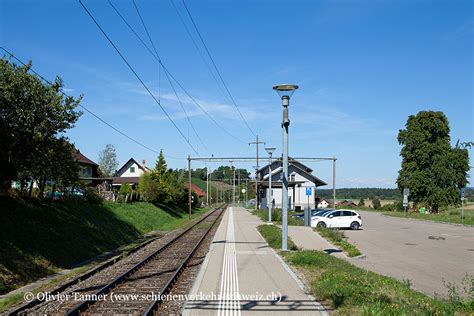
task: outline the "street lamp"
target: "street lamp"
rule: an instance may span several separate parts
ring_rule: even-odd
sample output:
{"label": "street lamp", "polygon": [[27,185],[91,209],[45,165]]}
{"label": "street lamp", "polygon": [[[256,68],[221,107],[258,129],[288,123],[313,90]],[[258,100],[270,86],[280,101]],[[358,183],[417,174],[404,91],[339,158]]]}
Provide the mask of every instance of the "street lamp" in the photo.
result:
{"label": "street lamp", "polygon": [[283,171],[282,176],[283,174],[282,197],[282,250],[288,250],[288,129],[290,122],[288,115],[288,111],[289,101],[295,90],[298,89],[298,85],[286,84],[283,84],[272,87],[278,93],[282,100],[283,112],[283,119],[282,123],[283,135]]}
{"label": "street lamp", "polygon": [[267,200],[268,208],[268,223],[271,224],[272,222],[272,216],[271,218],[272,208],[273,199],[272,190],[272,167],[271,169],[272,161],[272,155],[276,148],[265,148],[265,149],[269,156],[269,192],[268,197],[269,203]]}

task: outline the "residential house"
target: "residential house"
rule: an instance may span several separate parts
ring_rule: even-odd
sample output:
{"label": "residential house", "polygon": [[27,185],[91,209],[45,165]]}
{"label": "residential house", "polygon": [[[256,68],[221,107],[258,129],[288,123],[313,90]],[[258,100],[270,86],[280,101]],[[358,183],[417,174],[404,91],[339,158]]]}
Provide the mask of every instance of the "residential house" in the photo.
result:
{"label": "residential house", "polygon": [[79,170],[80,180],[85,183],[89,185],[94,187],[104,182],[108,183],[112,183],[112,178],[108,177],[101,177],[99,171],[99,165],[85,156],[77,149],[75,156],[75,161],[79,166]]}
{"label": "residential house", "polygon": [[328,200],[323,199],[319,201],[317,205],[317,208],[326,208],[330,206],[331,205],[330,202],[326,201]]}
{"label": "residential house", "polygon": [[[316,188],[328,184],[312,174],[313,170],[300,162],[289,158],[288,177],[288,184],[289,206],[291,210],[299,209],[303,209],[308,206],[315,209],[316,193]],[[269,186],[268,181],[270,176],[272,184],[273,207],[282,208],[282,159],[273,160],[271,167],[272,173],[269,175],[269,166],[268,164],[257,171],[258,186],[261,199],[261,207],[267,207],[269,192]]]}
{"label": "residential house", "polygon": [[116,172],[112,183],[113,187],[118,188],[123,184],[129,184],[133,187],[136,187],[138,184],[140,176],[144,173],[151,170],[145,166],[145,160],[142,160],[142,164],[139,164],[135,159],[131,158]]}
{"label": "residential house", "polygon": [[202,197],[206,196],[206,192],[205,192],[199,188],[196,184],[191,184],[191,188],[192,192],[196,193],[199,198],[204,198]]}
{"label": "residential house", "polygon": [[343,201],[336,202],[336,207],[357,207],[357,203],[356,205],[353,201],[349,200],[341,200]]}

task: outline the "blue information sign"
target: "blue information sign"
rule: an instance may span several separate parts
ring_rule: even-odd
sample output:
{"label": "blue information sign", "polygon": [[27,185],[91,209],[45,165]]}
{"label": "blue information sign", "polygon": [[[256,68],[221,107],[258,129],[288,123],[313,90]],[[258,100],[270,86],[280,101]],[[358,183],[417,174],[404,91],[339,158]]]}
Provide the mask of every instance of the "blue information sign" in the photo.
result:
{"label": "blue information sign", "polygon": [[311,187],[307,187],[306,190],[306,195],[309,196],[312,194],[312,188]]}
{"label": "blue information sign", "polygon": [[465,194],[465,189],[463,188],[461,188],[461,200],[464,200]]}

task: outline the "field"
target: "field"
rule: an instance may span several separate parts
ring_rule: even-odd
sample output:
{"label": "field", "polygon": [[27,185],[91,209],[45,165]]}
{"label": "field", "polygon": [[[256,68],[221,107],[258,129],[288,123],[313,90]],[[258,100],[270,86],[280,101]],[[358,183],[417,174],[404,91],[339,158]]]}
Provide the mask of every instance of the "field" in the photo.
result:
{"label": "field", "polygon": [[[133,242],[140,238],[143,234],[152,231],[168,231],[184,225],[190,222],[186,212],[175,207],[156,206],[150,203],[140,202],[124,204],[109,203],[95,204],[80,202],[66,202],[49,204],[36,204],[24,203],[13,200],[0,200],[0,294],[8,292],[18,287],[46,276],[59,270],[73,267],[77,264],[103,253]],[[196,209],[193,218],[203,213],[206,209]]]}

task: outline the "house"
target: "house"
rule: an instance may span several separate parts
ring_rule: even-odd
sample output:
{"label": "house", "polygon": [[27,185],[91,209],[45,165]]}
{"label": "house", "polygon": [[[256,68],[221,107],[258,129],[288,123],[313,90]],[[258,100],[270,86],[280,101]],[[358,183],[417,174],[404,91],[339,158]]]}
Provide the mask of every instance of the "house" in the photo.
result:
{"label": "house", "polygon": [[79,167],[79,174],[80,180],[86,183],[86,184],[94,187],[103,182],[110,183],[112,182],[112,178],[108,177],[101,177],[99,172],[99,168],[98,164],[88,158],[84,155],[78,150],[77,150],[75,154],[75,160]]}
{"label": "house", "polygon": [[[288,185],[289,205],[290,209],[302,209],[306,207],[315,208],[316,188],[328,184],[312,174],[313,170],[300,162],[293,159],[289,159],[288,174]],[[269,191],[269,177],[272,182],[272,192],[274,207],[278,208],[282,207],[282,162],[281,158],[272,162],[271,168],[272,172],[269,176],[269,164],[259,169],[257,172],[258,191],[261,198],[261,207],[267,207],[267,198],[270,196]]]}
{"label": "house", "polygon": [[199,198],[201,198],[205,196],[206,196],[206,192],[205,192],[199,188],[196,184],[191,184],[191,188],[192,192],[196,193]]}
{"label": "house", "polygon": [[357,203],[356,205],[353,201],[349,200],[342,200],[344,201],[337,202],[336,205],[338,207],[357,207]]}
{"label": "house", "polygon": [[116,172],[112,182],[113,187],[117,188],[124,184],[129,184],[133,187],[136,187],[138,184],[140,176],[144,173],[151,170],[145,166],[145,160],[142,160],[142,164],[139,164],[135,159],[131,158]]}
{"label": "house", "polygon": [[327,200],[323,199],[319,201],[317,205],[317,208],[326,208],[331,205]]}

